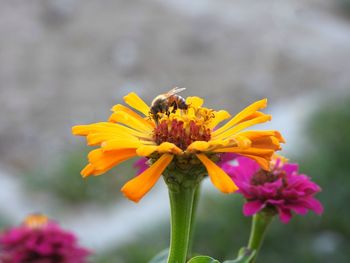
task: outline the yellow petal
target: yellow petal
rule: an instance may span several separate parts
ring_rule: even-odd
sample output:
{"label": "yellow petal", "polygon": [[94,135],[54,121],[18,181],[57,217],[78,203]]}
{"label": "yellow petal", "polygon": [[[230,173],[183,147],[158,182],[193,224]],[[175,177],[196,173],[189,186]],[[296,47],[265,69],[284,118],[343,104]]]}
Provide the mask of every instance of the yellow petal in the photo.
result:
{"label": "yellow petal", "polygon": [[237,190],[238,190],[238,188],[232,180],[222,169],[209,159],[206,155],[202,154],[197,154],[197,156],[206,168],[208,172],[208,174],[214,186],[224,193],[231,193]]}
{"label": "yellow petal", "polygon": [[135,130],[122,125],[116,123],[106,122],[98,122],[100,123],[96,123],[87,125],[80,125],[72,127],[72,131],[73,135],[86,136],[90,134],[97,133],[109,133],[120,134],[124,136],[127,135],[132,135],[138,137],[142,137],[149,136],[148,134],[142,133]]}
{"label": "yellow petal", "polygon": [[178,154],[182,154],[183,152],[180,148],[175,145],[175,144],[167,142],[162,142],[158,147],[157,151],[160,153],[169,153]]}
{"label": "yellow petal", "polygon": [[158,149],[158,146],[156,145],[145,145],[138,147],[136,151],[137,155],[140,156],[147,157],[149,156]]}
{"label": "yellow petal", "polygon": [[133,136],[129,134],[128,135],[124,134],[118,134],[110,132],[105,132],[101,133],[94,133],[87,135],[86,139],[89,146],[94,146],[99,145],[104,142],[114,140],[123,140],[127,139],[132,140],[137,140],[138,138]]}
{"label": "yellow petal", "polygon": [[194,96],[192,97],[187,97],[186,100],[186,104],[187,104],[195,108],[198,108],[202,106],[204,102],[204,100],[203,99],[199,97]]}
{"label": "yellow petal", "polygon": [[240,131],[251,126],[271,120],[271,115],[264,115],[259,117],[243,122],[242,122],[225,131],[217,134],[215,130],[212,135],[213,137],[213,139],[223,139],[228,138],[234,135]]}
{"label": "yellow petal", "polygon": [[192,153],[194,152],[198,152],[196,151],[200,152],[207,151],[207,149],[210,147],[210,143],[205,141],[196,141],[192,143],[187,147],[186,152]]}
{"label": "yellow petal", "polygon": [[107,151],[118,150],[120,149],[135,148],[135,149],[145,144],[151,143],[153,142],[144,142],[137,139],[119,138],[121,139],[116,139],[103,142],[101,146],[102,150],[106,152]]}
{"label": "yellow petal", "polygon": [[145,125],[150,127],[153,128],[155,127],[155,125],[154,121],[150,118],[144,118],[142,117],[138,114],[132,110],[125,106],[121,104],[118,104],[112,107],[112,111],[117,112],[121,111],[126,113],[129,115],[130,115],[136,119],[141,122]]}
{"label": "yellow petal", "polygon": [[263,99],[263,100],[258,101],[250,105],[244,109],[236,115],[228,122],[226,124],[215,131],[213,132],[213,136],[214,136],[223,132],[246,118],[250,115],[257,111],[257,110],[265,108],[267,105],[267,99]]}
{"label": "yellow petal", "polygon": [[173,158],[173,155],[167,154],[163,154],[153,165],[142,173],[126,183],[121,190],[127,198],[135,202],[138,202],[155,184],[158,180],[165,168],[169,165]]}
{"label": "yellow petal", "polygon": [[224,120],[228,119],[231,116],[227,111],[223,110],[219,110],[221,111],[214,112],[214,117],[210,123],[209,128],[214,129],[218,124]]}
{"label": "yellow petal", "polygon": [[107,122],[98,123],[87,125],[74,126],[72,129],[73,135],[79,135],[86,136],[87,142],[89,146],[100,145],[103,141],[122,139],[120,138],[134,139],[151,140],[150,134],[144,133],[139,132],[125,126],[119,124]]}
{"label": "yellow petal", "polygon": [[141,118],[136,118],[127,112],[125,111],[116,111],[110,116],[109,121],[111,122],[115,122],[120,123],[138,131],[148,134],[152,133],[153,128],[150,124],[150,122],[145,120]]}
{"label": "yellow petal", "polygon": [[143,156],[146,157],[150,155],[154,152],[163,153],[170,153],[178,155],[182,154],[183,152],[180,148],[175,145],[175,144],[167,142],[164,142],[158,146],[152,145],[145,145],[141,146],[137,149],[137,153],[139,156]]}
{"label": "yellow petal", "polygon": [[149,106],[136,94],[137,93],[131,92],[123,98],[126,104],[142,113],[146,116],[148,116],[150,111],[150,110]]}

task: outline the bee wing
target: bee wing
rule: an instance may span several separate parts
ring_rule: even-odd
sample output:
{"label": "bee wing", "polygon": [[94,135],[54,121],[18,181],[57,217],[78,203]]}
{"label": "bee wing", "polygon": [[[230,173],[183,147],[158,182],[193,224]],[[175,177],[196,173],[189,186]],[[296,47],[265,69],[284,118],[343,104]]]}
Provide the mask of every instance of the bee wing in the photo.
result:
{"label": "bee wing", "polygon": [[169,97],[180,92],[185,90],[187,88],[181,88],[175,87],[169,91],[165,94],[163,94],[167,97]]}

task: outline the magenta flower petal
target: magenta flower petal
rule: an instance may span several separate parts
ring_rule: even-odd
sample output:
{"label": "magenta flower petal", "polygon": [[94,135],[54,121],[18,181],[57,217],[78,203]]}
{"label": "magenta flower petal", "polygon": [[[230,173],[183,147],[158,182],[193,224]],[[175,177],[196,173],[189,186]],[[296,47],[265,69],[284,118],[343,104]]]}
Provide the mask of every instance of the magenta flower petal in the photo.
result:
{"label": "magenta flower petal", "polygon": [[288,209],[284,209],[279,207],[277,208],[279,216],[279,217],[282,222],[286,224],[289,222],[292,217],[292,214],[290,210]]}
{"label": "magenta flower petal", "polygon": [[265,206],[265,204],[264,203],[257,200],[255,201],[246,202],[243,207],[243,214],[246,216],[250,216],[255,214],[262,210]]}
{"label": "magenta flower petal", "polygon": [[281,222],[288,223],[292,216],[292,211],[297,214],[304,215],[310,210],[314,211],[317,214],[322,214],[323,210],[322,204],[313,196],[322,190],[317,184],[311,181],[309,177],[298,173],[298,164],[288,163],[279,158],[275,159],[271,162],[271,172],[261,170],[258,164],[254,161],[248,158],[239,156],[236,159],[238,165],[233,165],[229,163],[222,163],[221,165],[239,188],[237,192],[245,197],[247,201],[243,208],[244,215],[249,216],[257,213],[266,207],[274,209],[279,215]]}
{"label": "magenta flower petal", "polygon": [[283,170],[288,174],[297,173],[298,171],[298,164],[290,163],[286,163],[285,165],[284,163]]}
{"label": "magenta flower petal", "polygon": [[143,172],[148,168],[150,167],[147,164],[148,159],[143,157],[136,161],[133,165],[133,167],[137,169],[137,175],[141,174]]}
{"label": "magenta flower petal", "polygon": [[317,214],[321,215],[323,213],[324,209],[322,205],[317,199],[312,198],[308,198],[304,200],[306,204],[304,205],[306,206],[310,209],[314,211]]}

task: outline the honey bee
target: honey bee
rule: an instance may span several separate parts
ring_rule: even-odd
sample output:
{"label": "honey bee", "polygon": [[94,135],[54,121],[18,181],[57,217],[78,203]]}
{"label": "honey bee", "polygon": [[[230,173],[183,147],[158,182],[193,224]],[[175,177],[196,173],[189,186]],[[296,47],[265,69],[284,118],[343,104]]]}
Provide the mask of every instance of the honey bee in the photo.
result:
{"label": "honey bee", "polygon": [[[180,88],[176,87],[164,94],[159,95],[155,98],[154,99],[151,104],[150,111],[151,114],[156,123],[158,123],[159,116],[158,113],[164,113],[168,115],[170,115],[170,113],[174,113],[177,109],[187,110],[188,109],[188,105],[186,103],[184,98],[176,94],[184,90],[186,89],[184,88]],[[172,106],[172,111],[170,112],[169,110]]]}

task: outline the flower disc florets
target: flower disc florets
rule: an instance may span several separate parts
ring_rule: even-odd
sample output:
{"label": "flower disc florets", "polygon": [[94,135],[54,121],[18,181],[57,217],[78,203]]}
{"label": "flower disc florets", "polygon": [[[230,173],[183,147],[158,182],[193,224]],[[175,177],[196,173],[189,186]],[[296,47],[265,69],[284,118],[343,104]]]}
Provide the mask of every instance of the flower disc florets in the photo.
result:
{"label": "flower disc florets", "polygon": [[153,136],[154,141],[159,145],[164,142],[169,142],[174,144],[182,150],[186,150],[189,145],[196,141],[204,141],[208,142],[211,137],[211,130],[201,125],[197,125],[192,119],[187,125],[181,120],[174,119],[170,121],[162,120],[160,124],[155,128]]}

